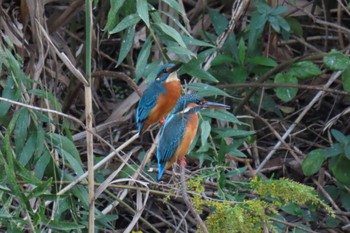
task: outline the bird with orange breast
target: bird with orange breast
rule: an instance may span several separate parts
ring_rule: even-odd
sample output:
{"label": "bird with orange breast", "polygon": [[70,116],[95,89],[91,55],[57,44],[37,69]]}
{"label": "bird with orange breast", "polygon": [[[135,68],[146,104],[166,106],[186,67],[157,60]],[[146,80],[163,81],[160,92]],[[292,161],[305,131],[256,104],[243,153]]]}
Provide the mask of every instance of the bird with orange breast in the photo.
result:
{"label": "bird with orange breast", "polygon": [[204,108],[229,109],[229,105],[206,101],[200,96],[193,94],[187,94],[180,98],[172,112],[172,114],[165,123],[161,131],[157,148],[158,172],[158,181],[162,178],[164,171],[172,166],[173,163],[177,161],[181,162],[185,162],[185,156],[197,132],[198,124],[198,117],[197,112]]}
{"label": "bird with orange breast", "polygon": [[181,95],[181,84],[178,78],[177,74],[177,70],[180,68],[181,64],[176,65],[171,63],[169,64],[164,64],[160,69],[155,80],[151,82],[144,92],[139,102],[136,112],[136,120],[138,131],[140,134],[144,133],[149,126],[160,121],[173,109]]}

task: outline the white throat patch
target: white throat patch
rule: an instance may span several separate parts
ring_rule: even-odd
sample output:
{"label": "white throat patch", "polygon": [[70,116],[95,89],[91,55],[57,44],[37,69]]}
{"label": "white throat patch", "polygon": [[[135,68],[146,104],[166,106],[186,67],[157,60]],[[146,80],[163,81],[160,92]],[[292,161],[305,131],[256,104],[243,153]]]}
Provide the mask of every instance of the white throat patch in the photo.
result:
{"label": "white throat patch", "polygon": [[186,107],[185,109],[178,113],[182,114],[186,113],[192,108],[190,107]]}
{"label": "white throat patch", "polygon": [[170,73],[167,79],[166,78],[165,82],[169,82],[178,80],[177,73],[175,70],[173,73],[172,71],[171,75]]}

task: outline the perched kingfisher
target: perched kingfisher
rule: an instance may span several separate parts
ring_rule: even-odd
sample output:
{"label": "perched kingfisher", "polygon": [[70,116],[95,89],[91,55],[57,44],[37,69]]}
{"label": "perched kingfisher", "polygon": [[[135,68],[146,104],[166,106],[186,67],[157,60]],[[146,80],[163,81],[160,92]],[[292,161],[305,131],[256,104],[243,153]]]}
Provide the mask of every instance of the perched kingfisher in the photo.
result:
{"label": "perched kingfisher", "polygon": [[139,102],[136,112],[136,121],[139,133],[141,134],[151,125],[159,121],[174,108],[178,99],[180,98],[181,92],[181,85],[180,81],[177,76],[177,70],[180,68],[181,64],[176,65],[174,64],[164,64],[160,69],[155,80],[151,82],[144,92]]}
{"label": "perched kingfisher", "polygon": [[172,166],[173,163],[178,160],[185,162],[185,156],[197,132],[198,124],[198,117],[197,112],[204,108],[229,109],[230,107],[223,104],[206,101],[200,96],[192,94],[187,94],[180,98],[172,112],[172,114],[165,123],[161,131],[160,137],[157,149],[158,169],[158,181],[160,180],[165,170]]}

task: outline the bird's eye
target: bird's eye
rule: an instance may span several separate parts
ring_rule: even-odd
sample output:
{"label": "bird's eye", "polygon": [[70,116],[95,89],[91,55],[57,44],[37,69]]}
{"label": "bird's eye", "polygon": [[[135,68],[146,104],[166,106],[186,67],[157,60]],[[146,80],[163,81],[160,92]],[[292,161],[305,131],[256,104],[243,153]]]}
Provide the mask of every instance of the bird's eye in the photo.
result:
{"label": "bird's eye", "polygon": [[162,76],[166,73],[166,70],[165,69],[161,71],[158,75],[156,79],[158,82],[160,80]]}

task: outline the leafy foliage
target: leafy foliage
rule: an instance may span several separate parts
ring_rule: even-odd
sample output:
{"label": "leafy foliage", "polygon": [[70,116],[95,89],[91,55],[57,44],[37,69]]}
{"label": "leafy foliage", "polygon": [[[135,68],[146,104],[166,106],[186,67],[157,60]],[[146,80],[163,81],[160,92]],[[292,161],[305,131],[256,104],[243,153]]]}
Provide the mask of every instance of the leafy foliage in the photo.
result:
{"label": "leafy foliage", "polygon": [[350,136],[346,136],[337,130],[334,129],[330,131],[335,139],[336,139],[337,143],[334,143],[331,147],[324,149],[316,149],[310,152],[307,156],[303,162],[303,170],[305,175],[309,176],[314,174],[318,172],[321,167],[326,159],[330,158],[330,169],[334,174],[338,181],[346,185],[350,185],[350,180],[349,176],[350,174],[349,169],[347,169],[350,164]]}
{"label": "leafy foliage", "polygon": [[[312,12],[311,17],[307,8],[297,11],[302,17],[290,11],[290,4],[274,5],[270,1],[256,0],[250,9],[240,9],[248,14],[232,21],[234,2],[210,0],[200,8],[194,1],[113,0],[107,1],[94,1],[94,41],[97,49],[92,50],[94,69],[94,100],[95,122],[98,127],[112,123],[113,130],[96,131],[94,145],[95,162],[99,163],[110,155],[112,144],[119,152],[109,163],[95,170],[96,193],[104,187],[100,195],[96,195],[95,231],[124,231],[141,232],[185,231],[196,226],[188,218],[186,205],[179,198],[179,184],[176,173],[169,182],[156,183],[154,168],[157,163],[149,157],[153,154],[151,145],[159,128],[154,127],[151,138],[147,132],[141,140],[135,140],[129,135],[134,133],[133,106],[137,101],[138,83],[153,81],[160,63],[172,61],[184,63],[179,72],[184,92],[196,92],[209,100],[221,101],[232,106],[232,111],[208,109],[201,111],[198,132],[190,148],[187,175],[190,198],[210,232],[262,232],[267,229],[271,232],[341,230],[348,220],[345,214],[336,219],[330,207],[337,203],[337,210],[350,212],[349,185],[350,150],[347,106],[350,89],[350,58],[343,50],[348,46],[343,38],[348,32],[344,26],[349,17],[344,10],[341,17],[332,11],[332,6],[326,6],[322,15]],[[85,130],[77,119],[84,119],[85,104],[80,83],[76,81],[72,70],[67,68],[54,51],[53,45],[59,49],[79,72],[84,68],[84,20],[83,1],[64,2],[47,1],[28,8],[23,0],[20,8],[15,0],[1,4],[0,65],[0,228],[10,232],[32,231],[85,232],[88,227],[89,200],[86,179],[82,178],[78,184],[73,183],[86,173],[86,143],[81,136]],[[322,175],[320,168],[328,170],[321,202],[309,178],[304,176]],[[50,35],[51,45],[38,29],[41,24]],[[324,86],[335,74],[342,75],[332,86]],[[333,137],[335,141],[327,139],[324,130],[326,123],[331,129],[329,138]],[[309,106],[317,95],[322,90],[322,99],[317,99],[317,105]],[[307,154],[301,165],[295,157]],[[71,189],[62,194],[62,189],[71,184]],[[336,31],[339,37],[335,39],[329,34]],[[339,10],[343,8],[339,3],[333,2]],[[257,178],[260,173],[269,179]],[[164,227],[156,230],[155,225]],[[294,181],[305,182],[307,186]],[[317,0],[313,6],[316,10]]]}

